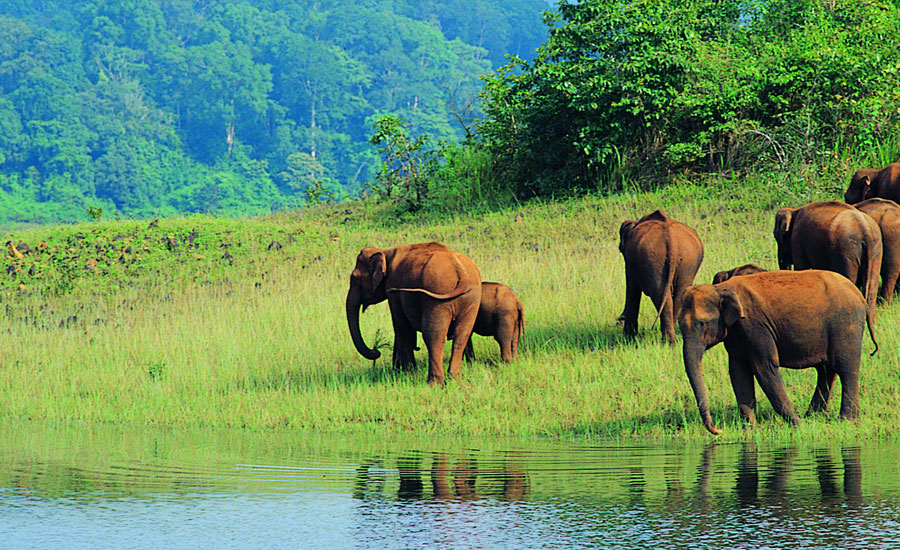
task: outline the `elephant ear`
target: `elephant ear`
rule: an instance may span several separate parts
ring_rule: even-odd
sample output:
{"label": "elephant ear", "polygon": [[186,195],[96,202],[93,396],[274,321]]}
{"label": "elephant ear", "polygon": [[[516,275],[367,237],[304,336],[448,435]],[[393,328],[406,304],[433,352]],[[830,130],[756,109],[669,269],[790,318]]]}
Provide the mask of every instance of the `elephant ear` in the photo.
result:
{"label": "elephant ear", "polygon": [[783,243],[790,238],[790,233],[793,214],[796,208],[782,208],[777,211],[775,219],[775,225],[773,233],[774,238],[779,243]]}
{"label": "elephant ear", "polygon": [[866,200],[875,196],[872,190],[870,177],[867,174],[862,181],[862,189],[861,200]]}
{"label": "elephant ear", "polygon": [[386,262],[385,255],[380,250],[371,255],[369,259],[369,266],[371,273],[372,288],[373,290],[378,288],[382,282],[386,274]]}
{"label": "elephant ear", "polygon": [[726,327],[730,327],[739,320],[746,317],[740,298],[734,288],[727,286],[723,288],[717,288],[720,298],[720,309],[722,319]]}
{"label": "elephant ear", "polygon": [[619,247],[619,251],[623,253],[629,237],[637,222],[631,220],[627,220],[622,223],[619,230],[620,236]]}

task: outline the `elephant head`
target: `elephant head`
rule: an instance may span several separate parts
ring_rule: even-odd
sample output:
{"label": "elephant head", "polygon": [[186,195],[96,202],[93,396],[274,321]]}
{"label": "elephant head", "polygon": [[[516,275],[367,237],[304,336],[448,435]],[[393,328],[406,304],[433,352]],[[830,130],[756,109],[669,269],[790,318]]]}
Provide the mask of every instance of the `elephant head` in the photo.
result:
{"label": "elephant head", "polygon": [[718,284],[736,276],[752,274],[763,272],[767,271],[766,270],[754,264],[746,264],[728,271],[717,272],[714,276],[712,285]]}
{"label": "elephant head", "polygon": [[797,207],[793,208],[782,208],[777,211],[774,225],[773,235],[777,243],[778,250],[777,254],[778,258],[779,269],[786,270],[790,269],[793,263],[791,243],[791,234],[793,218],[794,213],[800,208]]}
{"label": "elephant head", "polygon": [[354,270],[351,274],[350,284],[346,300],[346,314],[351,335],[354,345],[359,353],[367,359],[374,360],[380,357],[380,352],[367,347],[361,335],[359,320],[360,308],[363,312],[369,306],[378,303],[387,299],[386,285],[387,263],[385,251],[373,248],[364,248],[359,253]]}
{"label": "elephant head", "polygon": [[683,337],[683,358],[686,372],[698,405],[701,421],[708,431],[716,435],[722,431],[714,425],[710,413],[707,393],[702,368],[702,359],[706,350],[724,340],[730,327],[740,319],[746,316],[740,298],[732,287],[725,285],[698,285],[687,288],[684,294],[682,307],[679,317],[679,324]]}
{"label": "elephant head", "polygon": [[843,199],[849,204],[855,204],[876,196],[870,185],[872,177],[879,171],[875,169],[860,169],[852,177]]}
{"label": "elephant head", "polygon": [[619,230],[620,236],[619,247],[619,251],[624,254],[625,249],[629,238],[634,228],[638,222],[633,220],[627,220],[622,223]]}

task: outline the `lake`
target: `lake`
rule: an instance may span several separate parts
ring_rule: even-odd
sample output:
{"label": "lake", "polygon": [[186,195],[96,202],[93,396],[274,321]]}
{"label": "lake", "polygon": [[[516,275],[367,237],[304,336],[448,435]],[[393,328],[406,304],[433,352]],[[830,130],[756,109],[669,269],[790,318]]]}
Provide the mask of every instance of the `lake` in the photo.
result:
{"label": "lake", "polygon": [[767,443],[689,444],[675,440],[591,440],[419,438],[384,434],[353,438],[288,432],[190,431],[4,422],[0,452],[0,548],[398,548],[836,548],[897,548],[900,542],[900,445],[893,442],[800,446]]}

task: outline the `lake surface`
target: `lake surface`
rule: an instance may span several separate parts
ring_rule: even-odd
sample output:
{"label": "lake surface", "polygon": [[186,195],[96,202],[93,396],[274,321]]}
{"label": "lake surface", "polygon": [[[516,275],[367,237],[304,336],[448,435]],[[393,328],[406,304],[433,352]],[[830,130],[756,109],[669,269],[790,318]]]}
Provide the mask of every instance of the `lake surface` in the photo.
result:
{"label": "lake surface", "polygon": [[893,443],[800,447],[780,445],[581,440],[574,442],[533,439],[430,439],[390,437],[346,438],[289,433],[169,431],[9,423],[0,425],[0,548],[397,548],[897,548],[900,544],[900,445]]}

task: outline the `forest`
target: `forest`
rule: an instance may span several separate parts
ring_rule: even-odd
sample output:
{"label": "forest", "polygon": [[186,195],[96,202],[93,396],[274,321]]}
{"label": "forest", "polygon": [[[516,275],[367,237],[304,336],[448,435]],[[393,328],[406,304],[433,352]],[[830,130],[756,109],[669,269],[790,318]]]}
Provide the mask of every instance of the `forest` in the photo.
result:
{"label": "forest", "polygon": [[8,225],[161,216],[198,212],[244,216],[357,197],[395,205],[399,212],[471,210],[474,204],[488,209],[534,198],[557,198],[649,188],[708,177],[793,174],[790,185],[842,187],[847,174],[859,167],[881,167],[900,155],[900,0],[750,0],[641,1],[447,0],[329,0],[130,0],[112,3],[93,0],[5,0],[0,7],[0,219]]}
{"label": "forest", "polygon": [[246,215],[296,207],[323,197],[333,200],[358,195],[378,171],[382,162],[369,140],[376,117],[389,113],[402,119],[412,131],[454,144],[466,135],[462,122],[475,115],[481,76],[506,63],[506,53],[530,59],[547,35],[540,13],[549,6],[542,0],[377,0],[350,2],[343,0],[131,0],[112,2],[93,0],[3,0],[0,11],[0,221],[11,224],[85,220],[90,217],[145,217],[200,212]]}

